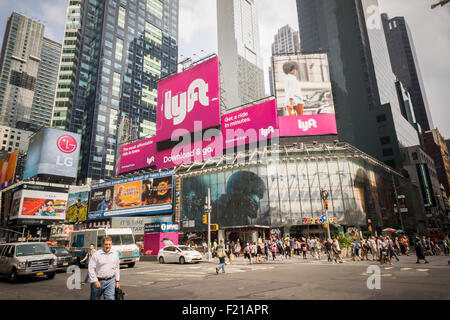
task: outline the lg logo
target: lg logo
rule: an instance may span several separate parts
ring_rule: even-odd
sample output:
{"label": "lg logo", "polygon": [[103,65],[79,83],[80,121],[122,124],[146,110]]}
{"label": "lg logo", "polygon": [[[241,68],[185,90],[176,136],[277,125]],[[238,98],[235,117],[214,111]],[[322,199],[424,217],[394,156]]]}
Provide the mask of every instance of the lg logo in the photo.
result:
{"label": "lg logo", "polygon": [[[59,137],[57,141],[57,146],[60,151],[66,154],[69,154],[74,152],[77,148],[77,141],[72,136],[68,135],[64,135],[60,137]],[[72,167],[74,162],[73,158],[72,158],[68,156],[63,156],[58,155],[56,158],[56,165],[61,166]]]}
{"label": "lg logo", "polygon": [[67,154],[71,153],[75,151],[77,147],[77,144],[76,139],[69,135],[64,135],[60,137],[59,137],[57,141],[57,146],[60,151]]}

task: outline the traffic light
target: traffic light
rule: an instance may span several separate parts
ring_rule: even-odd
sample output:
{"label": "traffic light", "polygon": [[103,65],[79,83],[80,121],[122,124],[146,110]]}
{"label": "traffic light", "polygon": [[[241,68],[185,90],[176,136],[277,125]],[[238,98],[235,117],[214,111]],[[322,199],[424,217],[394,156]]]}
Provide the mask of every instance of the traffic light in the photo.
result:
{"label": "traffic light", "polygon": [[211,231],[218,231],[219,229],[219,228],[218,224],[211,224]]}
{"label": "traffic light", "polygon": [[370,224],[368,227],[368,231],[371,232],[372,232],[372,228]]}
{"label": "traffic light", "polygon": [[324,204],[325,210],[328,210],[329,209],[328,200],[324,200]]}
{"label": "traffic light", "polygon": [[326,221],[323,225],[323,226],[326,230],[328,227],[328,221]]}
{"label": "traffic light", "polygon": [[205,214],[203,216],[203,224],[208,224],[208,218],[207,220],[208,216],[209,215]]}

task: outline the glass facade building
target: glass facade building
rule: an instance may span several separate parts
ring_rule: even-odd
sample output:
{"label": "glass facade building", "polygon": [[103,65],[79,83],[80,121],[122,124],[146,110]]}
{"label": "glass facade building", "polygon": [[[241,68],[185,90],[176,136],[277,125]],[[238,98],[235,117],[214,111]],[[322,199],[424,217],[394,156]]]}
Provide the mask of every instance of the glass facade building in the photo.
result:
{"label": "glass facade building", "polygon": [[41,63],[39,67],[36,84],[34,97],[31,114],[31,125],[37,128],[46,127],[50,127],[51,123],[56,90],[61,53],[61,44],[44,37],[41,55]]}
{"label": "glass facade building", "polygon": [[388,51],[377,0],[340,1],[336,0],[297,0],[301,47],[303,53],[324,52],[328,54],[339,140],[347,142],[396,169],[402,167],[400,148],[420,144],[418,132],[402,115],[395,87],[395,78],[391,69]]}
{"label": "glass facade building", "polygon": [[68,125],[68,130],[82,134],[82,147],[79,166],[79,179],[90,178],[94,180],[113,178],[117,151],[121,143],[153,135],[156,131],[157,82],[160,78],[177,71],[178,53],[178,1],[166,0],[90,0],[88,1],[77,1],[80,14],[79,31],[73,34],[74,39],[69,40],[65,45],[74,46],[75,54],[69,58],[76,66],[72,71],[70,81],[75,80],[69,92],[66,108],[54,112],[65,112],[64,117],[59,113],[61,123],[54,122],[54,127]]}
{"label": "glass facade building", "polygon": [[210,188],[212,206],[211,223],[219,224],[220,228],[265,227],[284,228],[285,232],[294,232],[300,228],[317,224],[314,219],[321,218],[325,212],[320,190],[327,190],[329,203],[328,218],[334,217],[337,224],[347,227],[360,227],[367,226],[367,219],[372,219],[372,226],[378,230],[384,226],[397,224],[394,208],[392,173],[387,167],[347,145],[343,147],[338,147],[331,151],[320,148],[309,151],[288,147],[285,153],[279,155],[279,160],[257,161],[236,165],[201,165],[198,172],[193,168],[188,172],[179,171],[177,177],[181,182],[180,220],[183,232],[192,232],[205,231],[207,227],[202,221],[206,197]]}

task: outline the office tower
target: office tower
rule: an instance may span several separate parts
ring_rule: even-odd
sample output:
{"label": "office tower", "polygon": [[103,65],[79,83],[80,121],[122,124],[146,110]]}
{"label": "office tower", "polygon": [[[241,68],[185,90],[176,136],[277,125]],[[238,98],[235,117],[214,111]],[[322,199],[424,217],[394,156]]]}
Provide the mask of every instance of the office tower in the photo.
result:
{"label": "office tower", "polygon": [[114,176],[114,166],[121,143],[156,134],[157,82],[160,78],[177,71],[178,43],[178,0],[168,0],[84,0],[70,2],[74,7],[74,11],[68,11],[57,98],[53,120],[54,126],[82,134],[82,147],[80,158],[78,178],[82,180],[89,178],[95,180],[106,179]]}
{"label": "office tower", "polygon": [[240,106],[265,97],[264,80],[264,76],[262,68],[262,59],[260,53],[259,31],[256,5],[254,0],[217,0],[218,42],[218,54],[220,60],[222,100],[222,114],[232,109],[236,110]]}
{"label": "office tower", "polygon": [[403,17],[395,17],[390,20],[387,14],[382,14],[382,18],[383,26],[388,48],[392,69],[399,81],[403,84],[410,95],[416,119],[423,130],[427,131],[433,128],[433,124],[419,66],[414,44],[409,27]]}
{"label": "office tower", "polygon": [[402,114],[395,86],[395,77],[392,72],[377,0],[342,1],[338,0],[297,0],[297,5],[302,54],[322,51],[328,54],[332,87],[333,91],[339,140],[347,142],[394,168],[402,167],[400,148],[421,144],[417,131]]}
{"label": "office tower", "polygon": [[0,124],[0,149],[9,153],[13,152],[16,149],[23,153],[26,153],[28,149],[29,139],[33,132],[19,129],[6,126]]}
{"label": "office tower", "polygon": [[[77,72],[80,59],[80,52],[83,11],[85,0],[70,0],[67,10],[65,29],[58,80],[52,121],[52,127],[73,132],[81,133],[81,123],[72,122],[72,113],[76,112],[73,103],[75,95],[75,85],[78,78],[83,75],[78,75]],[[80,119],[83,112],[83,108],[80,108],[77,115]]]}
{"label": "office tower", "polygon": [[54,105],[59,66],[60,64],[61,44],[44,37],[43,40],[43,44],[41,54],[41,61],[38,72],[36,83],[31,115],[30,127],[38,129],[44,127],[50,127],[51,123],[53,109]]}
{"label": "office tower", "polygon": [[[279,54],[300,53],[300,41],[299,32],[295,30],[288,25],[286,25],[279,29],[277,33],[274,37],[274,41],[272,44],[272,55]],[[270,65],[268,72],[269,78],[269,82],[270,94],[274,96],[274,88],[273,69]]]}
{"label": "office tower", "polygon": [[439,182],[443,185],[444,188],[447,195],[450,195],[450,157],[448,148],[444,139],[437,128],[423,133],[424,141],[424,148],[426,152],[434,161]]}
{"label": "office tower", "polygon": [[299,32],[295,30],[288,25],[286,25],[279,29],[277,34],[274,37],[274,41],[272,45],[272,54],[281,54],[296,53],[300,52],[300,39]]}
{"label": "office tower", "polygon": [[15,12],[13,12],[7,21],[0,59],[0,123],[6,126],[15,127],[18,122],[32,122],[32,110],[36,87],[36,81],[41,63],[41,52],[43,45],[44,25],[40,23]]}

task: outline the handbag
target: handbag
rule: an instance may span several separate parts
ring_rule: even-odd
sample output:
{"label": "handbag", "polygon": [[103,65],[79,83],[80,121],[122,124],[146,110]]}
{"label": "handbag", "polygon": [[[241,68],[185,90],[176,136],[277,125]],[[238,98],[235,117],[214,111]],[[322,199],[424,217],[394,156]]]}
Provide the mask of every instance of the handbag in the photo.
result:
{"label": "handbag", "polygon": [[124,300],[125,293],[122,289],[118,288],[115,288],[115,300]]}

